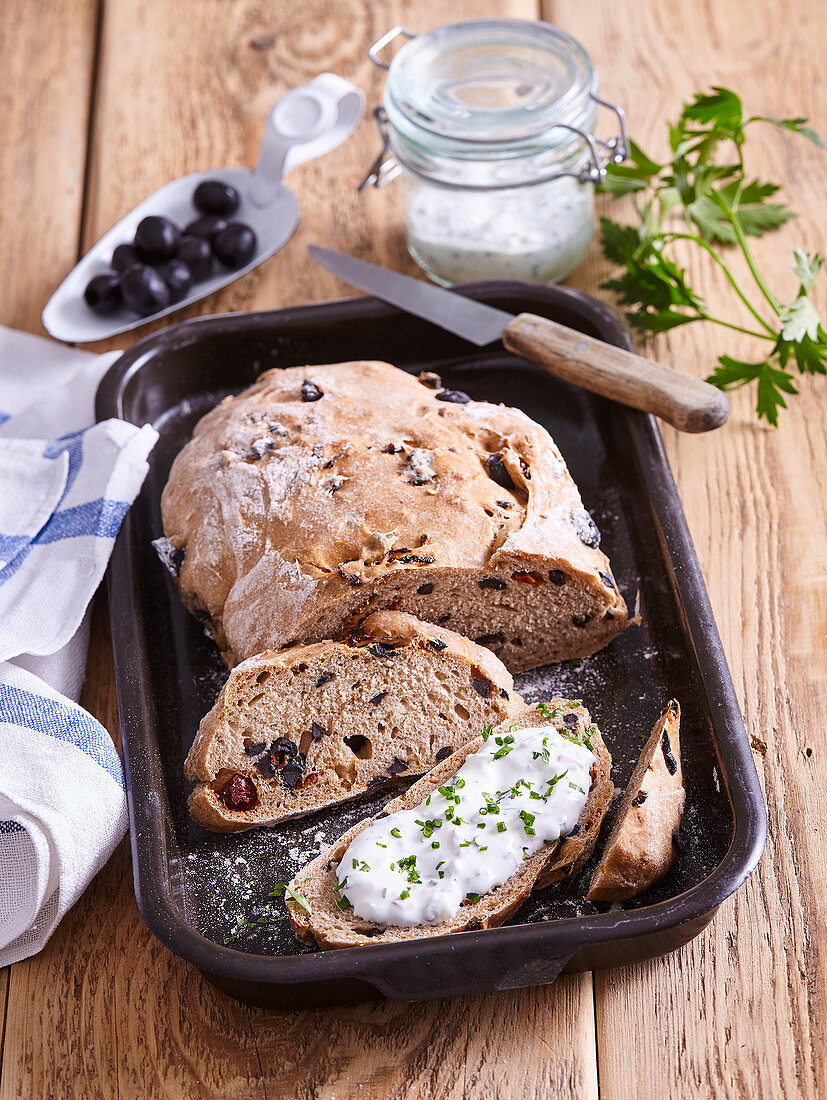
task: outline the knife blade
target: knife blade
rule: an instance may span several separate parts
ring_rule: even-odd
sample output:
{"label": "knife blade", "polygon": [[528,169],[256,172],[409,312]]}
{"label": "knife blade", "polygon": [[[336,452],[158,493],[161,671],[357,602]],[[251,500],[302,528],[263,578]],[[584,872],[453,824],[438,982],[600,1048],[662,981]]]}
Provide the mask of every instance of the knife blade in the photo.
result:
{"label": "knife blade", "polygon": [[308,251],[313,259],[343,281],[370,293],[384,301],[434,324],[480,347],[500,339],[507,324],[513,320],[515,315],[414,278],[381,267],[365,261],[310,244]]}
{"label": "knife blade", "polygon": [[725,394],[710,384],[529,312],[515,315],[448,290],[346,255],[311,244],[307,250],[315,261],[342,280],[410,314],[420,317],[481,348],[500,338],[506,348],[560,378],[611,399],[658,416],[682,431],[699,432],[715,429],[727,420],[730,408]]}

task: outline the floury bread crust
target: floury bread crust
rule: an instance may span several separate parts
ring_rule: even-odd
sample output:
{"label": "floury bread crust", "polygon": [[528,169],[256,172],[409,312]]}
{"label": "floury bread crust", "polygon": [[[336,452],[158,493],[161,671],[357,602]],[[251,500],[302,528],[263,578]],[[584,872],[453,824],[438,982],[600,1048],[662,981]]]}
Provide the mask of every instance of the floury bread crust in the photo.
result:
{"label": "floury bread crust", "polygon": [[592,876],[588,898],[593,901],[618,901],[637,896],[665,875],[675,860],[674,836],[681,824],[685,803],[680,744],[680,707],[677,700],[671,700],[661,715],[645,745],[625,791],[599,865]]}
{"label": "floury bread crust", "polygon": [[[378,612],[368,617],[356,635],[343,642],[326,641],[258,655],[235,667],[211,711],[204,717],[185,764],[185,774],[196,786],[188,802],[193,818],[206,827],[221,832],[238,831],[302,815],[423,772],[474,737],[484,725],[499,723],[523,705],[508,671],[491,652],[447,630],[397,612]],[[237,808],[234,791],[256,798],[249,808]]]}
{"label": "floury bread crust", "polygon": [[372,610],[395,609],[443,624],[493,649],[513,672],[595,652],[628,625],[628,613],[599,544],[599,534],[549,433],[520,411],[440,389],[435,375],[414,377],[384,362],[359,362],[270,370],[240,395],[227,398],[199,422],[190,441],[176,458],[162,500],[165,555],[190,610],[209,628],[230,666],[264,650],[341,635]]}
{"label": "floury bread crust", "polygon": [[[294,879],[290,886],[308,901],[310,912],[287,895],[286,904],[291,924],[300,941],[329,949],[403,940],[499,926],[514,913],[534,889],[577,873],[592,851],[614,790],[610,776],[611,758],[601,736],[584,707],[556,697],[545,704],[534,706],[523,703],[493,733],[504,733],[512,729],[551,725],[571,736],[588,737],[595,755],[590,793],[576,829],[559,844],[528,857],[510,879],[474,903],[466,901],[451,920],[435,925],[413,927],[377,926],[355,915],[352,909],[339,909],[336,888],[339,862],[355,836],[377,818],[369,818],[350,829],[331,848],[311,861]],[[484,744],[481,735],[435,767],[404,794],[390,802],[381,816],[414,807],[455,774],[466,758]]]}

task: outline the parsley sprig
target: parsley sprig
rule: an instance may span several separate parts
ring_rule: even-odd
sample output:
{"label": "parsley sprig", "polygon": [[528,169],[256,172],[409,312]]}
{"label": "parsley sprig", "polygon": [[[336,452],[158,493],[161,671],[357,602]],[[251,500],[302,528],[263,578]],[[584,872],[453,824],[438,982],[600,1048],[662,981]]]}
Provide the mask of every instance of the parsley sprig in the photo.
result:
{"label": "parsley sprig", "polygon": [[[756,383],[756,415],[777,426],[779,410],[786,407],[785,396],[798,393],[790,367],[794,360],[800,374],[827,374],[827,333],[809,296],[822,264],[822,258],[795,248],[792,269],[799,282],[796,298],[787,303],[777,297],[754,258],[748,239],[775,231],[796,215],[776,200],[779,185],[748,178],[743,153],[748,128],[763,122],[800,134],[824,150],[827,145],[803,118],[778,119],[746,115],[740,98],[729,89],[715,86],[710,94],[696,95],[669,131],[672,161],[661,164],[648,157],[634,142],[630,143],[630,163],[609,166],[603,189],[616,197],[633,194],[640,225],[624,225],[605,217],[601,219],[603,252],[624,270],[603,285],[628,306],[627,319],[641,333],[648,336],[700,320],[767,341],[767,354],[752,362],[722,354],[708,380],[725,391]],[[673,245],[681,241],[692,242],[711,256],[752,318],[748,327],[715,312],[689,282],[687,273],[674,259]],[[741,251],[761,299],[757,306],[724,259],[727,248]]]}

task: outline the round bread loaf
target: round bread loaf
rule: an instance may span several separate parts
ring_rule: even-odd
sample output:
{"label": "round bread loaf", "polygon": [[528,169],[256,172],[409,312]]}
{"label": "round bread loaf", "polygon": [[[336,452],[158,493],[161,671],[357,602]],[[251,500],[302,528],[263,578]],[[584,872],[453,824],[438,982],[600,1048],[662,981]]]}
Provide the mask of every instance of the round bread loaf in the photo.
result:
{"label": "round bread loaf", "polygon": [[210,630],[230,666],[261,651],[337,636],[373,610],[394,609],[446,626],[492,649],[513,672],[595,652],[628,625],[628,612],[599,545],[600,536],[549,433],[517,409],[470,400],[463,392],[443,389],[436,375],[413,376],[381,361],[269,370],[241,394],[225,399],[197,424],[192,439],[175,459],[162,499],[164,533],[158,549],[177,577],[184,602]]}

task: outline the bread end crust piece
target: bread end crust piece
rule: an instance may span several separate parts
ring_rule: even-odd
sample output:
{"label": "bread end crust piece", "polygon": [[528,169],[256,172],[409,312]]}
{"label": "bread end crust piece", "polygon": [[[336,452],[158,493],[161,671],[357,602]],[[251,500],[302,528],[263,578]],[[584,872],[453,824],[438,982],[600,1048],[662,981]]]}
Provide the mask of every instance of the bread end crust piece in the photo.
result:
{"label": "bread end crust piece", "polygon": [[665,875],[675,859],[673,836],[680,826],[685,803],[679,734],[680,708],[677,700],[671,700],[661,715],[645,745],[622,799],[614,825],[607,841],[600,863],[592,876],[588,899],[592,901],[618,901],[637,896]]}
{"label": "bread end crust piece", "polygon": [[600,535],[555,444],[544,429],[519,410],[469,399],[465,394],[434,388],[434,376],[418,379],[384,362],[358,362],[269,370],[244,392],[224,400],[197,424],[193,436],[175,459],[162,499],[164,538],[155,542],[188,608],[212,635],[229,666],[265,650],[340,636],[362,616],[380,609],[399,610],[450,628],[491,648],[513,672],[594,653],[629,625],[628,611],[600,546]]}
{"label": "bread end crust piece", "polygon": [[325,641],[257,655],[236,667],[201,725],[184,766],[186,777],[196,784],[188,802],[192,818],[213,831],[234,832],[302,815],[425,771],[473,737],[484,726],[501,722],[523,703],[507,670],[491,652],[452,632],[398,612],[376,612],[347,641]]}
{"label": "bread end crust piece", "polygon": [[[577,873],[591,853],[614,790],[610,775],[611,758],[601,736],[584,707],[556,697],[545,704],[529,705],[524,703],[493,732],[504,733],[513,729],[553,725],[569,734],[589,737],[596,758],[592,773],[593,784],[576,830],[556,846],[530,856],[510,879],[475,903],[464,903],[454,918],[438,925],[414,927],[377,926],[356,916],[352,910],[341,911],[336,903],[337,864],[354,837],[377,818],[368,818],[350,829],[330,849],[314,859],[289,884],[310,903],[310,913],[288,896],[285,900],[292,928],[302,942],[330,949],[435,936],[499,926],[513,914],[535,888]],[[381,816],[414,807],[457,772],[467,756],[479,749],[484,742],[481,735],[435,767],[409,790],[388,804]],[[545,715],[537,707],[547,707]]]}

